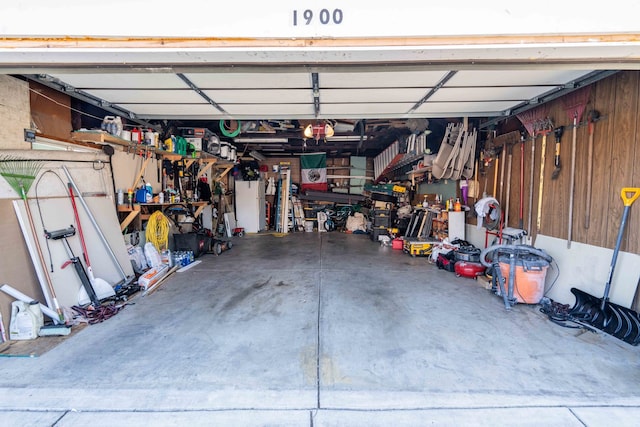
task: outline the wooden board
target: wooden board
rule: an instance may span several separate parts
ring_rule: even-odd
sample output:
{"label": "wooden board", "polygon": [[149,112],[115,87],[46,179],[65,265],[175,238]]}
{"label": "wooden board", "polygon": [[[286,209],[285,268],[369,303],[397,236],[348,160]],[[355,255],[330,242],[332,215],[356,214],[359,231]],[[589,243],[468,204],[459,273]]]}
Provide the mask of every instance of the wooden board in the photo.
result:
{"label": "wooden board", "polygon": [[[5,242],[12,242],[11,251],[6,251],[0,259],[0,270],[2,273],[1,283],[6,283],[32,298],[45,303],[44,296],[37,281],[35,273],[14,212],[13,205],[11,200],[0,200],[0,217],[3,219],[0,222],[0,234]],[[11,312],[11,304],[14,300],[14,298],[0,291],[0,311],[5,329],[8,334]]]}
{"label": "wooden board", "polygon": [[[575,187],[574,197],[572,241],[610,248],[614,248],[623,208],[619,192],[623,186],[640,186],[640,85],[640,71],[624,71],[593,84],[590,97],[577,129]],[[548,103],[548,115],[553,121],[555,127],[566,126],[561,144],[561,159],[562,169],[557,179],[551,179],[554,168],[555,137],[550,133],[547,140],[541,234],[566,240],[568,235],[568,212],[572,133],[572,119],[564,108],[561,98]],[[586,174],[588,155],[588,138],[587,113],[593,109],[599,110],[602,118],[595,124],[592,189],[591,223],[589,229],[584,228],[584,218],[586,202]],[[526,228],[528,214],[529,176],[532,166],[534,170],[533,206],[534,226],[539,182],[541,137],[535,139],[536,148],[535,159],[533,166],[530,159],[532,141],[529,137],[525,142],[524,163],[524,224]],[[519,178],[520,170],[520,155],[519,143],[513,148],[509,227],[518,227],[520,191]],[[622,249],[634,253],[640,253],[640,203],[631,209]],[[484,175],[479,176],[480,191],[492,192],[496,162],[492,161]],[[494,140],[509,138],[510,129],[503,135],[498,135]],[[503,207],[507,198],[503,196],[499,201]]]}
{"label": "wooden board", "polygon": [[[34,218],[34,226],[46,261],[49,265],[45,266],[48,270],[60,305],[68,307],[77,304],[77,299],[81,284],[79,277],[71,264],[64,269],[60,267],[70,258],[62,240],[46,240],[44,230],[53,231],[67,228],[74,223],[74,217],[69,198],[39,198],[39,207],[35,200],[29,200],[30,207]],[[84,197],[97,222],[115,254],[121,267],[127,276],[133,275],[133,271],[120,229],[119,223],[111,200],[104,197]],[[91,263],[95,276],[103,279],[112,285],[119,283],[123,279],[112,261],[82,206],[78,203],[79,214]],[[69,245],[75,256],[82,258],[82,252],[78,233],[68,239]],[[18,201],[19,210],[26,224],[26,212],[23,201]],[[39,219],[39,210],[44,220],[44,225]],[[50,272],[52,264],[54,272]],[[30,238],[34,237],[29,233]]]}

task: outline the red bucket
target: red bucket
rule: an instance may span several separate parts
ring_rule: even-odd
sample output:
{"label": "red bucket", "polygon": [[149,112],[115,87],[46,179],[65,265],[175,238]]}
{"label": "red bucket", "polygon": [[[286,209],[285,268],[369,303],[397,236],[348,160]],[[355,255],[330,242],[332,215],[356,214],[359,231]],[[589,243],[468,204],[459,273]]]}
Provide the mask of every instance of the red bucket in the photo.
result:
{"label": "red bucket", "polygon": [[403,248],[403,239],[401,238],[396,238],[392,240],[392,249],[397,250],[402,250]]}

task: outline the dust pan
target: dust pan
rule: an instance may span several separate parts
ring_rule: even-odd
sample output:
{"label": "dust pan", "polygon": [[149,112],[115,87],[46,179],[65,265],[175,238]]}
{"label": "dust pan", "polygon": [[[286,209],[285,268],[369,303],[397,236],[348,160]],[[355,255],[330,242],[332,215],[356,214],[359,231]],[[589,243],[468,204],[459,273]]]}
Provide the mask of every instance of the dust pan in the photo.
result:
{"label": "dust pan", "polygon": [[613,275],[626,224],[630,209],[633,203],[640,195],[640,188],[622,188],[621,195],[624,205],[624,210],[611,263],[603,297],[598,298],[576,288],[570,289],[577,300],[569,312],[569,316],[579,322],[593,327],[635,346],[640,344],[640,315],[631,309],[609,302],[609,294]]}

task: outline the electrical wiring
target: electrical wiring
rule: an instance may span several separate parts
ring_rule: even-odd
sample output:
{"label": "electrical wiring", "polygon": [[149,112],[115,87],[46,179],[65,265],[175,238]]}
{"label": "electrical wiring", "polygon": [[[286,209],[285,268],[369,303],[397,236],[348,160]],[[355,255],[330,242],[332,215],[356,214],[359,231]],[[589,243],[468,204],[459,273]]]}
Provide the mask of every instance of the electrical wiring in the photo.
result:
{"label": "electrical wiring", "polygon": [[168,248],[168,241],[170,225],[169,220],[161,211],[155,211],[150,217],[147,223],[146,233],[145,235],[147,241],[152,243],[156,249],[160,252]]}

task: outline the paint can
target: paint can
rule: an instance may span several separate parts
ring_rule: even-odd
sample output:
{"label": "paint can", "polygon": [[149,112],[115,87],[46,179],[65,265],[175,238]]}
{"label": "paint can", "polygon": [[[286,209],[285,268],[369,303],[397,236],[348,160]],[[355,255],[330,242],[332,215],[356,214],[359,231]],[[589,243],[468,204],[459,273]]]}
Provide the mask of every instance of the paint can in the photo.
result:
{"label": "paint can", "polygon": [[121,133],[121,138],[128,141],[131,141],[131,131],[125,130],[124,129]]}

